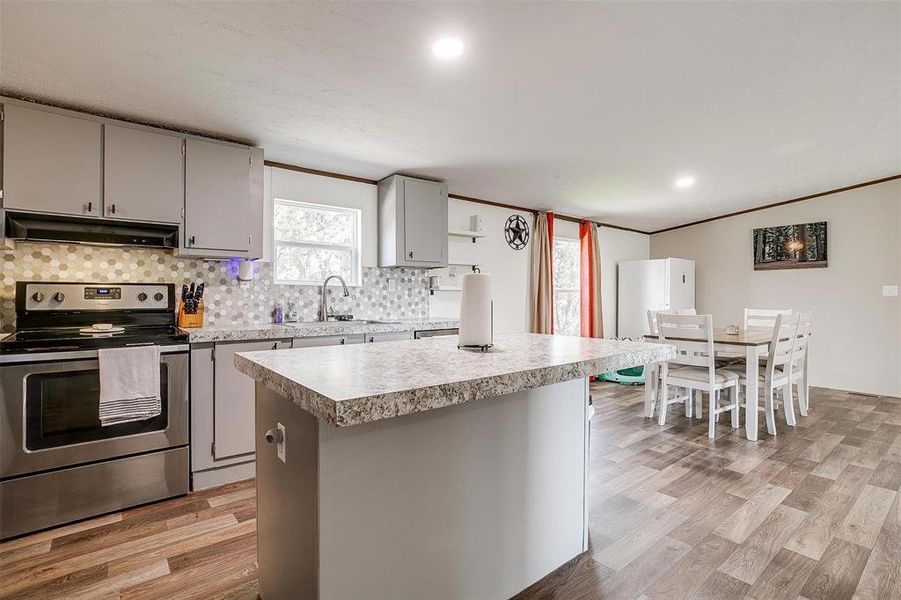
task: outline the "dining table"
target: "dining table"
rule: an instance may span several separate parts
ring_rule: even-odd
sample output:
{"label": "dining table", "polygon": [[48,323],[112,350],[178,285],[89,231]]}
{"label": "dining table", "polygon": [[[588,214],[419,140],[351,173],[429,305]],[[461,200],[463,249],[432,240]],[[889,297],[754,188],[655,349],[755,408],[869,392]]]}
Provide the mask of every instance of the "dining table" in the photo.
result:
{"label": "dining table", "polygon": [[[773,335],[773,328],[755,327],[737,330],[731,334],[726,327],[715,327],[713,331],[714,355],[726,358],[735,358],[744,355],[746,388],[745,393],[745,427],[747,440],[756,441],[758,437],[758,380],[760,369],[760,359],[768,357]],[[647,417],[653,417],[659,391],[659,376],[660,362],[646,366],[645,389],[645,409]],[[802,365],[802,375],[798,382],[799,410],[802,416],[806,416],[808,408],[808,365],[809,347]],[[667,336],[666,340],[697,341],[697,338]],[[647,333],[644,337],[649,340],[659,341],[659,335]]]}

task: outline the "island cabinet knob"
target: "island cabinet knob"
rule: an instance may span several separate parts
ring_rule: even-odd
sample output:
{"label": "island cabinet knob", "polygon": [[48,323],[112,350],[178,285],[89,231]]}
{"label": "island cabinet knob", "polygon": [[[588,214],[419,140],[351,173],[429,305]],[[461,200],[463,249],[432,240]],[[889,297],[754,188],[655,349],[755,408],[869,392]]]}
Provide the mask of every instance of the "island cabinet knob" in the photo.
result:
{"label": "island cabinet knob", "polygon": [[272,444],[276,444],[281,443],[282,439],[282,432],[277,428],[270,428],[265,434],[265,439],[267,443]]}

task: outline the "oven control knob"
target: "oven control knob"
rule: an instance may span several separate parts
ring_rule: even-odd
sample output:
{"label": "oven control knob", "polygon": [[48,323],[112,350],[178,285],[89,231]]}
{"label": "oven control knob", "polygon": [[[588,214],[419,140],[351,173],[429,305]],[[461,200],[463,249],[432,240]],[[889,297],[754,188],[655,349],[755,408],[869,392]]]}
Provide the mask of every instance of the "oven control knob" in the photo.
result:
{"label": "oven control knob", "polygon": [[137,295],[137,299],[142,302],[146,301],[148,297],[146,293],[142,292]]}
{"label": "oven control knob", "polygon": [[64,301],[65,299],[65,294],[61,292],[57,292],[52,295],[52,298],[55,302],[60,303]]}
{"label": "oven control knob", "polygon": [[164,295],[162,293],[158,292],[155,294],[154,295],[154,300],[158,302],[163,300],[164,299]]}
{"label": "oven control knob", "polygon": [[43,293],[39,291],[33,293],[31,297],[33,301],[38,303],[42,302],[46,298],[45,297],[44,293]]}

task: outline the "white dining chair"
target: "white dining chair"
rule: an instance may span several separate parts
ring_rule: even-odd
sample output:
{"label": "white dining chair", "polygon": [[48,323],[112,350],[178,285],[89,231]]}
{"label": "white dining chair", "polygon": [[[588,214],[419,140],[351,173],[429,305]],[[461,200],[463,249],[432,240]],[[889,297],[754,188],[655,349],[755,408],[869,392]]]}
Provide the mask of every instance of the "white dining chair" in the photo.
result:
{"label": "white dining chair", "polygon": [[792,359],[791,378],[791,383],[798,388],[798,406],[801,416],[807,416],[809,409],[809,395],[807,371],[808,367],[808,348],[812,325],[812,311],[799,313],[799,323],[794,352]]}
{"label": "white dining chair", "polygon": [[657,334],[657,314],[664,314],[691,315],[697,315],[695,308],[685,308],[683,309],[669,309],[649,310],[647,311],[649,327],[649,332],[652,336]]}
{"label": "white dining chair", "polygon": [[[800,316],[796,313],[781,313],[776,315],[770,344],[764,370],[759,376],[758,387],[764,390],[764,405],[756,410],[764,410],[768,434],[776,436],[775,414],[778,404],[776,393],[780,389],[782,396],[782,406],[787,425],[794,427],[796,423],[793,403],[792,384],[792,370],[794,363],[794,351],[797,345]],[[739,376],[739,384],[747,390],[747,382],[744,365],[730,365],[724,369],[736,372]],[[757,406],[756,399],[745,398],[746,411],[750,405]]]}
{"label": "white dining chair", "polygon": [[[679,315],[657,314],[659,342],[676,346],[677,356],[661,365],[661,384],[662,396],[660,403],[659,425],[665,425],[668,404],[682,401],[681,397],[669,400],[668,385],[684,388],[690,398],[693,391],[707,392],[709,400],[708,413],[708,438],[714,438],[719,413],[730,411],[732,428],[737,429],[739,425],[738,373],[715,367],[712,315]],[[721,397],[730,392],[730,403],[720,404]]]}
{"label": "white dining chair", "polygon": [[[672,314],[693,315],[697,314],[695,308],[684,308],[680,309],[670,309],[648,310],[647,313],[650,335],[657,335],[657,316],[660,314]],[[658,369],[657,375],[658,379],[657,383],[658,393],[654,400],[654,404],[646,408],[646,417],[653,417],[655,409],[661,393],[660,373]],[[691,417],[692,411],[692,399],[690,395],[686,395],[672,400],[673,403],[684,400],[686,417]],[[699,419],[701,416],[701,408],[699,404],[695,407]],[[695,399],[700,403],[700,396]]]}
{"label": "white dining chair", "polygon": [[743,329],[753,328],[751,327],[771,328],[774,326],[777,316],[781,314],[792,314],[792,309],[755,309],[746,307],[744,310],[743,325]]}
{"label": "white dining chair", "polygon": [[[792,314],[792,309],[756,309],[744,307],[743,325],[743,329],[754,328],[763,328],[772,329],[775,324],[776,317],[781,314]],[[724,352],[717,357],[726,360],[728,365],[744,364],[746,358],[744,354],[734,354]],[[762,368],[765,364],[765,358],[761,357],[759,363]]]}

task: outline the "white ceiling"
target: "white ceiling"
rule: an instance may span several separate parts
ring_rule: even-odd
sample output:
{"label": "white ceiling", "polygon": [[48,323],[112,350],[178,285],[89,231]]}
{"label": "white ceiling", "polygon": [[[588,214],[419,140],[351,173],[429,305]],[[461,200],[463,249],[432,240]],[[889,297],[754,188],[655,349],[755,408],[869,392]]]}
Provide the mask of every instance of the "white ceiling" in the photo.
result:
{"label": "white ceiling", "polygon": [[[0,88],[5,92],[248,141],[264,147],[268,159],[377,179],[398,170],[446,179],[452,193],[541,208],[651,230],[901,173],[901,3],[511,3],[31,2],[4,0],[0,4]],[[462,36],[467,46],[462,60],[440,63],[430,54],[431,41],[446,34]],[[697,184],[689,190],[675,190],[673,180],[684,173],[696,176]]]}

